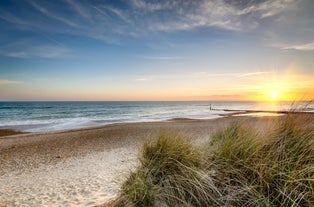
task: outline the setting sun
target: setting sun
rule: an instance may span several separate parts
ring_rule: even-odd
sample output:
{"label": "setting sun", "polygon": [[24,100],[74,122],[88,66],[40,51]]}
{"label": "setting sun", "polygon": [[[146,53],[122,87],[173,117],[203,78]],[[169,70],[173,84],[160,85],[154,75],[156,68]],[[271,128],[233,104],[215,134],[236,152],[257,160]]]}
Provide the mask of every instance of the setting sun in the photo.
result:
{"label": "setting sun", "polygon": [[279,98],[279,91],[277,90],[272,90],[271,92],[270,90],[268,94],[270,99],[275,100]]}
{"label": "setting sun", "polygon": [[287,95],[288,89],[286,82],[282,81],[276,81],[278,82],[266,83],[262,84],[260,88],[260,95],[258,99],[258,100],[270,102],[284,101],[289,99],[292,98]]}
{"label": "setting sun", "polygon": [[302,75],[297,71],[301,70],[295,64],[290,67],[287,67],[284,72],[279,73],[277,72],[272,72],[266,75],[254,78],[254,82],[255,83],[251,82],[252,86],[251,97],[252,100],[267,102],[295,101],[302,100],[313,100],[313,79],[314,78]]}
{"label": "setting sun", "polygon": [[264,89],[264,94],[263,101],[272,101],[270,102],[278,101],[282,101],[287,99],[290,98],[286,96],[286,91],[282,90],[285,88],[283,87],[275,86],[269,86]]}

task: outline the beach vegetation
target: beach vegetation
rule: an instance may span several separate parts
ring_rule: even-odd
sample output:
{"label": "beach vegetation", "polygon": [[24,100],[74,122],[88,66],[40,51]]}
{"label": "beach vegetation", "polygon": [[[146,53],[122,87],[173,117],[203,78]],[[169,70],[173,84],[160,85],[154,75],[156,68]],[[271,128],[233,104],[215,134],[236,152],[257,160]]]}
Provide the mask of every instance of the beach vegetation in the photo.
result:
{"label": "beach vegetation", "polygon": [[267,128],[261,133],[241,123],[234,123],[222,129],[217,130],[203,146],[192,145],[191,140],[179,135],[167,134],[162,134],[154,141],[146,142],[139,158],[140,163],[136,170],[130,174],[121,187],[120,194],[114,203],[114,207],[127,206],[133,207],[176,206],[295,206],[313,206],[314,202],[314,144],[313,117],[307,117],[295,115],[288,115],[284,118],[279,119],[271,128]]}

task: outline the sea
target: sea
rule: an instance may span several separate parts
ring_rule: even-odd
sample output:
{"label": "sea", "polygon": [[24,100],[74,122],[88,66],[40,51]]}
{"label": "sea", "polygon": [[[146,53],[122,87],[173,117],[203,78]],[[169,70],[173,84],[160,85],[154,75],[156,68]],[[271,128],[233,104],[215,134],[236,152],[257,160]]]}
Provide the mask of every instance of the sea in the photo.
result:
{"label": "sea", "polygon": [[84,102],[75,101],[60,102],[29,102],[0,102],[0,129],[13,129],[28,132],[46,132],[97,126],[115,123],[130,122],[145,122],[160,121],[178,118],[205,119],[211,119],[218,118],[225,114],[232,113],[231,111],[225,111],[225,109],[230,110],[288,110],[297,108],[300,110],[314,112],[314,106],[312,102],[303,102],[299,103],[291,102],[279,102],[275,103],[267,102],[220,101],[135,101],[129,102],[125,101],[121,102],[117,101],[91,102],[84,101]]}

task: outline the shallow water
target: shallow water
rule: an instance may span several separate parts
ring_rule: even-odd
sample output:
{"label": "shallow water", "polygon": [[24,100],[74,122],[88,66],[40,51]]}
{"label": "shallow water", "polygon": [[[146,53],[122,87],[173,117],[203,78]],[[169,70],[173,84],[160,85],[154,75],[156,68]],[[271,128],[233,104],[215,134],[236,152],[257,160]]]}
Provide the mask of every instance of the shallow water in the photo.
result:
{"label": "shallow water", "polygon": [[282,116],[286,114],[280,113],[273,113],[261,112],[258,112],[254,113],[250,113],[236,114],[232,116],[243,116],[258,117],[273,116]]}
{"label": "shallow water", "polygon": [[[53,131],[86,127],[95,126],[112,123],[127,122],[156,121],[177,118],[185,118],[208,119],[220,117],[218,115],[232,112],[225,112],[221,109],[238,110],[287,110],[293,108],[293,104],[289,102],[271,103],[250,102],[214,101],[192,101],[190,102],[0,102],[0,128],[8,128],[31,132],[40,132]],[[302,107],[307,111],[314,111],[313,103],[298,103],[297,106]]]}

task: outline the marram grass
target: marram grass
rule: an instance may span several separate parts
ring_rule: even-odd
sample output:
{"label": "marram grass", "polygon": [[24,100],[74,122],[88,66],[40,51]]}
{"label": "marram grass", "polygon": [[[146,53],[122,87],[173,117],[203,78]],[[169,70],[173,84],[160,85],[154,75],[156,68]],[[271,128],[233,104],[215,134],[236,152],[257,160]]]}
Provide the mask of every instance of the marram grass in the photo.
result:
{"label": "marram grass", "polygon": [[275,127],[267,129],[262,133],[255,133],[252,128],[246,128],[243,124],[235,123],[222,130],[217,131],[211,138],[206,147],[197,147],[191,144],[189,140],[181,136],[170,134],[163,134],[154,142],[145,143],[140,158],[140,164],[122,185],[119,197],[114,204],[115,207],[126,206],[130,207],[197,206],[201,207],[212,206],[259,206],[263,207],[284,206],[314,206],[314,146],[313,117],[298,119],[298,116],[288,116],[277,123]]}

